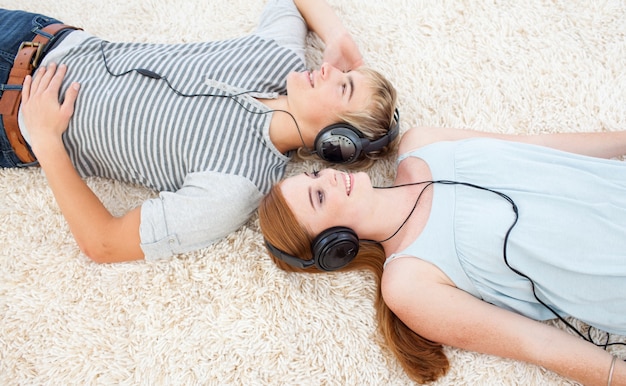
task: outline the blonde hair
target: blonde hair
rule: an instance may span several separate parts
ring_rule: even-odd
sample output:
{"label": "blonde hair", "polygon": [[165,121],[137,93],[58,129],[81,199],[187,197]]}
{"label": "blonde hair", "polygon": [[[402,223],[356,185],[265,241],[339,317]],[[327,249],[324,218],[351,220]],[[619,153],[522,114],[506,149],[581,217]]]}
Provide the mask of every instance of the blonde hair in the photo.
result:
{"label": "blonde hair", "polygon": [[[375,304],[378,326],[381,333],[390,349],[398,359],[403,368],[412,379],[420,383],[433,382],[446,373],[449,367],[449,362],[440,344],[428,340],[417,334],[408,327],[391,311],[382,298],[381,288],[380,284],[383,272],[384,251],[381,245],[376,243],[361,243],[358,254],[352,263],[340,270],[347,271],[367,269],[375,275],[377,283],[377,292]],[[261,229],[266,241],[280,250],[305,260],[313,259],[311,245],[313,238],[298,221],[288,205],[280,188],[280,184],[276,184],[264,198],[259,207],[259,220]],[[317,273],[321,272],[313,266],[305,269],[297,268],[289,265],[269,252],[270,256],[279,267],[285,271]]]}
{"label": "blonde hair", "polygon": [[[397,98],[397,92],[391,83],[382,74],[375,70],[367,67],[360,67],[353,71],[363,74],[372,90],[373,90],[368,102],[368,107],[364,110],[340,114],[338,118],[340,122],[348,124],[356,128],[368,139],[372,141],[383,137],[396,123],[394,117],[394,112],[396,108]],[[372,152],[367,154],[359,160],[351,164],[350,167],[359,168],[366,168],[371,166],[373,162],[386,156],[394,150],[398,141],[392,141],[389,145],[378,151]],[[319,159],[313,155],[309,154],[304,148],[299,148],[297,153],[300,158],[305,159]]]}

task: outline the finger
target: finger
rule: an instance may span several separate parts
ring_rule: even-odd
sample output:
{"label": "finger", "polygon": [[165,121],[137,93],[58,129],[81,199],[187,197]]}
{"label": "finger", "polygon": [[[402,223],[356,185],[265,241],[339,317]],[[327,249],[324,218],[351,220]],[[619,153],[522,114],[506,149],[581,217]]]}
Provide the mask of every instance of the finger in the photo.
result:
{"label": "finger", "polygon": [[32,82],[32,77],[31,75],[27,75],[24,80],[22,87],[22,99],[25,103],[29,100],[30,94],[30,89]]}
{"label": "finger", "polygon": [[60,88],[64,77],[67,71],[67,66],[64,64],[60,64],[62,65],[59,65],[50,82],[49,86],[50,86],[58,91]]}
{"label": "finger", "polygon": [[65,98],[61,107],[64,112],[67,116],[71,116],[73,114],[75,102],[77,98],[80,88],[80,84],[74,81],[67,90],[65,94]]}
{"label": "finger", "polygon": [[44,90],[47,88],[56,72],[56,65],[55,63],[51,63],[47,68],[45,72],[42,76],[40,81],[38,85],[38,90]]}
{"label": "finger", "polygon": [[41,83],[41,78],[45,75],[46,69],[45,67],[40,67],[36,72],[32,79],[31,87],[30,90],[31,94],[32,94],[36,93],[39,87],[40,81]]}

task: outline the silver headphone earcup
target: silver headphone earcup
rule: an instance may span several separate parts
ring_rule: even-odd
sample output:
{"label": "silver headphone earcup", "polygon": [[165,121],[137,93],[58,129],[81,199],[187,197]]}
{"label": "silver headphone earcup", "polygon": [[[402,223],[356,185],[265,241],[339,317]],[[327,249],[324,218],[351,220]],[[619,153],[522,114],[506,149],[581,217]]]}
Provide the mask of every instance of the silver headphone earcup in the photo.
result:
{"label": "silver headphone earcup", "polygon": [[314,145],[316,154],[322,159],[329,162],[341,164],[354,162],[360,157],[362,150],[362,140],[357,130],[346,124],[335,124],[323,129],[316,137]]}

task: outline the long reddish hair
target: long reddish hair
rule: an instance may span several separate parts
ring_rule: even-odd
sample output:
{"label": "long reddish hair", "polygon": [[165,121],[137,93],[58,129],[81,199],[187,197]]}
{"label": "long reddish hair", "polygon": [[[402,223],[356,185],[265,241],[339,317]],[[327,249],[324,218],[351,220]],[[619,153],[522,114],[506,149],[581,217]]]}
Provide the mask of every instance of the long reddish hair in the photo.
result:
{"label": "long reddish hair", "polygon": [[[414,380],[420,383],[425,383],[434,381],[445,374],[449,367],[449,362],[440,344],[425,339],[406,326],[389,308],[383,300],[380,284],[383,272],[383,265],[385,254],[381,245],[373,243],[361,243],[357,257],[346,267],[342,271],[360,270],[365,269],[370,271],[376,276],[377,292],[375,303],[378,327],[389,348],[399,360],[406,373]],[[280,185],[275,185],[262,201],[259,208],[259,219],[261,229],[266,241],[282,251],[306,260],[312,259],[311,243],[313,238],[297,220],[287,203],[280,189]],[[314,266],[304,269],[291,266],[269,253],[276,264],[285,271],[319,273]]]}

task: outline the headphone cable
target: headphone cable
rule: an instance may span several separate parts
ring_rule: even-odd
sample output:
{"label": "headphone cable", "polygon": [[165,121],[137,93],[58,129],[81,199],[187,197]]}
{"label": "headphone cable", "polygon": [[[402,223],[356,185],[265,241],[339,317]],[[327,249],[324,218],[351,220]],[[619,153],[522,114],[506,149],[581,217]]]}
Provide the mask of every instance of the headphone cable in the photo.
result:
{"label": "headphone cable", "polygon": [[264,115],[274,112],[281,112],[290,116],[296,127],[300,139],[305,150],[306,150],[312,154],[316,153],[309,149],[304,140],[301,130],[295,117],[291,112],[281,109],[270,109],[266,111],[253,111],[243,104],[237,97],[243,95],[253,93],[262,93],[259,91],[248,90],[233,94],[222,94],[200,93],[189,94],[181,92],[173,86],[167,77],[148,69],[142,68],[133,68],[120,73],[115,73],[110,69],[104,50],[104,46],[107,42],[102,40],[100,47],[104,67],[108,74],[114,77],[120,77],[136,72],[151,79],[164,81],[168,88],[178,96],[186,98],[205,97],[226,98],[230,99],[237,103],[241,108],[248,112],[253,114]]}
{"label": "headphone cable", "polygon": [[382,241],[368,240],[361,240],[361,241],[381,244],[393,238],[402,229],[414,212],[421,197],[425,190],[432,185],[436,184],[451,185],[460,185],[490,192],[496,194],[509,202],[515,215],[515,218],[505,234],[503,246],[503,258],[504,262],[509,269],[516,274],[526,279],[530,282],[532,292],[535,299],[546,308],[570,329],[583,339],[593,344],[606,350],[609,346],[620,345],[626,346],[625,342],[609,342],[611,334],[606,331],[606,341],[603,343],[596,343],[591,336],[591,330],[594,328],[599,331],[599,329],[590,325],[586,336],[545,302],[538,297],[534,281],[527,275],[510,265],[507,253],[508,242],[510,234],[517,223],[519,219],[519,211],[517,206],[511,197],[502,192],[481,186],[465,182],[446,180],[436,180],[432,181],[424,181],[384,187],[373,187],[376,189],[387,189],[426,184],[426,185],[419,194],[411,210],[405,219],[392,235]]}

